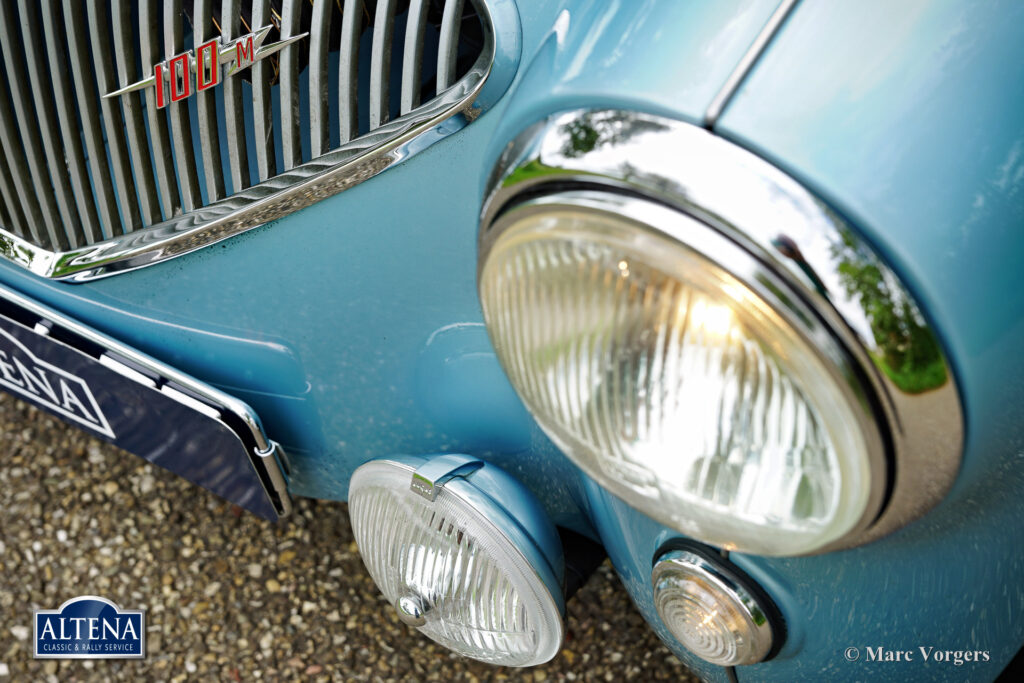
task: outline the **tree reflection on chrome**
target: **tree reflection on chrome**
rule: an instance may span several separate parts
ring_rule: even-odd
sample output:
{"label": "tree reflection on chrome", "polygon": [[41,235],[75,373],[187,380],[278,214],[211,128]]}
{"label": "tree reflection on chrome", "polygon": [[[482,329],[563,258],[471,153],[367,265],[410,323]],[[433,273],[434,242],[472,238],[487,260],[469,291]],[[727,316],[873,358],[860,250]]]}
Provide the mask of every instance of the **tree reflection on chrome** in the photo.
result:
{"label": "tree reflection on chrome", "polygon": [[887,271],[883,272],[873,257],[867,255],[857,247],[858,240],[849,229],[840,228],[841,242],[832,244],[832,254],[837,263],[839,278],[848,296],[858,300],[871,326],[877,348],[872,351],[873,359],[898,388],[908,393],[919,393],[942,386],[947,381],[947,372],[937,340],[920,313]]}
{"label": "tree reflection on chrome", "polygon": [[560,151],[567,158],[578,158],[594,150],[600,146],[616,146],[625,141],[644,133],[668,130],[667,126],[657,121],[636,116],[629,112],[613,111],[584,113],[560,127],[567,137]]}

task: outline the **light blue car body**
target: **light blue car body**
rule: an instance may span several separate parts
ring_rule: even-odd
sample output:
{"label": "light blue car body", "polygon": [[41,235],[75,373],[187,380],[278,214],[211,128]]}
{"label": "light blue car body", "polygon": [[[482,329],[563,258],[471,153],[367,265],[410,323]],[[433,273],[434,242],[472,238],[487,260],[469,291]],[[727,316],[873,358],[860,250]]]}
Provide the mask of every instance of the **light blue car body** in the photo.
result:
{"label": "light blue car body", "polygon": [[[290,454],[292,495],[344,500],[352,471],[366,460],[396,454],[469,453],[499,464],[535,492],[553,521],[601,540],[638,608],[674,652],[703,677],[723,681],[727,673],[688,654],[660,623],[651,598],[650,572],[656,549],[676,535],[602,490],[563,456],[539,430],[504,376],[484,328],[476,290],[478,217],[485,183],[504,143],[536,121],[558,111],[586,107],[633,109],[700,124],[708,105],[775,9],[774,0],[675,1],[500,0],[494,84],[482,97],[488,108],[472,125],[357,187],[244,235],[159,265],[81,285],[44,281],[6,263],[0,264],[1,282],[248,402]],[[873,2],[800,3],[728,105],[714,130],[783,168],[848,217],[909,286],[938,331],[961,389],[966,431],[962,470],[949,496],[928,515],[886,538],[855,549],[802,558],[731,556],[775,598],[787,622],[788,638],[777,658],[736,671],[739,680],[993,679],[1024,642],[1024,267],[1024,3]],[[912,663],[847,661],[848,647],[913,650]],[[989,661],[963,663],[924,661],[919,649],[989,651]]]}

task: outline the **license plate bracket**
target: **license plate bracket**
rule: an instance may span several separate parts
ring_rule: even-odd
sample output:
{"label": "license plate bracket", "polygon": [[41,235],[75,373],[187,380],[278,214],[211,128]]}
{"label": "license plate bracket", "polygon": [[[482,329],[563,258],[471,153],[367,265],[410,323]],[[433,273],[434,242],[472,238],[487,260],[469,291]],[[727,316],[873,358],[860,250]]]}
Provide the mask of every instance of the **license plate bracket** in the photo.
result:
{"label": "license plate bracket", "polygon": [[292,509],[286,482],[286,456],[279,445],[268,439],[255,412],[240,400],[0,285],[0,388],[94,435],[181,476],[262,517],[275,520]]}

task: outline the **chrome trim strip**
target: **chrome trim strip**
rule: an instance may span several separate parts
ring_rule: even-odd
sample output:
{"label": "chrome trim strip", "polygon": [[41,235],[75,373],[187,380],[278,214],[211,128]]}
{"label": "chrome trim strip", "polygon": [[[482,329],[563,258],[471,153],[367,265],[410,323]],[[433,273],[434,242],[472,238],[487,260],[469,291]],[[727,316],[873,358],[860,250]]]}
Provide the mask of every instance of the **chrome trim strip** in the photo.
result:
{"label": "chrome trim strip", "polygon": [[[275,496],[279,514],[283,516],[291,512],[292,504],[281,469],[287,462],[284,452],[278,444],[267,437],[259,418],[247,404],[228,394],[182,373],[171,366],[164,364],[51,309],[45,307],[5,286],[0,285],[0,298],[7,300],[43,319],[65,329],[103,349],[104,355],[96,360],[113,370],[117,364],[125,365],[117,358],[123,358],[131,363],[197,395],[238,419],[244,426],[256,449],[251,458],[254,465],[261,461],[266,479],[273,483],[273,489],[267,492]],[[195,399],[182,394],[187,401],[182,401],[200,411],[209,410],[209,406],[203,406]],[[160,391],[181,401],[174,388],[165,385]],[[131,379],[131,373],[141,374],[128,367],[129,373],[116,370]],[[150,386],[149,380],[140,383]],[[272,462],[266,459],[271,456],[275,457]]]}
{"label": "chrome trim strip", "polygon": [[719,91],[708,106],[704,118],[704,128],[712,129],[725,108],[772,39],[779,30],[798,0],[782,0],[748,49],[744,54]]}
{"label": "chrome trim strip", "polygon": [[[158,263],[199,249],[271,222],[361,183],[414,154],[432,142],[458,132],[480,114],[477,99],[491,72],[495,56],[495,31],[487,2],[474,4],[484,28],[484,43],[480,56],[466,74],[444,92],[413,111],[348,142],[322,156],[209,205],[172,218],[153,226],[79,249],[53,252],[8,231],[0,228],[0,255],[40,276],[77,282],[92,280]],[[168,38],[174,38],[180,29],[180,14],[177,25],[167,16]],[[272,162],[273,144],[269,141],[266,160],[260,158],[260,165]],[[173,126],[176,120],[174,107],[183,103],[173,103],[168,106]],[[418,138],[429,131],[432,139],[426,142]],[[176,135],[175,143],[192,137]],[[187,159],[174,153],[179,163]],[[188,126],[187,117],[178,124]],[[181,189],[187,195],[187,183]]]}
{"label": "chrome trim strip", "polygon": [[[490,229],[505,211],[571,189],[640,196],[687,215],[716,230],[761,262],[809,307],[855,363],[889,439],[890,493],[885,507],[867,529],[844,538],[819,552],[859,545],[884,536],[922,516],[946,495],[959,472],[964,440],[963,411],[955,376],[936,332],[897,275],[840,215],[785,173],[750,152],[698,126],[656,116],[619,110],[578,110],[554,116],[530,128],[510,142],[492,174],[483,210],[480,239],[481,264],[494,237]],[[912,335],[897,338],[870,315],[869,293],[859,273],[876,282]],[[914,358],[928,358],[926,366],[910,362]]]}

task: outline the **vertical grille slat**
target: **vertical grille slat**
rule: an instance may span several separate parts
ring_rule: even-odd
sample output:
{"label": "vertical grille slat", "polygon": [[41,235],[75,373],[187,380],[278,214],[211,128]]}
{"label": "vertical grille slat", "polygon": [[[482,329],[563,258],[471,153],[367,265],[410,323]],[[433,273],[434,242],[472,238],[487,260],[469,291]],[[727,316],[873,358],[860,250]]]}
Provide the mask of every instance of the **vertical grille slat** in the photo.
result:
{"label": "vertical grille slat", "polygon": [[[208,203],[225,197],[225,187],[222,171],[215,94],[208,88],[196,93],[196,99],[200,145]],[[212,14],[210,0],[195,0],[193,7],[193,45],[197,61],[199,56],[199,48],[212,37]],[[194,63],[193,69],[198,71],[198,66]],[[198,91],[198,81],[195,86]]]}
{"label": "vertical grille slat", "polygon": [[44,71],[46,64],[44,41],[37,3],[19,0],[19,10],[28,76],[33,98],[32,103],[39,126],[48,169],[63,227],[70,246],[77,247],[85,242],[85,236],[81,231],[81,225],[62,146],[62,136],[55,112],[55,100],[51,86],[51,79]]}
{"label": "vertical grille slat", "polygon": [[[299,45],[294,43],[282,49],[280,60],[280,111],[283,166],[286,171],[302,163],[302,154],[299,122],[300,118],[299,85]],[[301,4],[300,0],[284,0],[281,15],[281,38],[286,39],[300,34]]]}
{"label": "vertical grille slat", "polygon": [[84,244],[91,244],[103,238],[89,174],[79,129],[78,117],[73,98],[74,89],[70,78],[69,63],[62,36],[62,11],[57,0],[45,0],[41,4],[42,18],[50,76],[54,81],[53,91],[64,151],[66,155],[72,188],[80,222]]}
{"label": "vertical grille slat", "polygon": [[389,106],[390,70],[395,8],[395,0],[378,0],[374,21],[371,59],[369,105],[369,129],[374,130],[389,120]]}
{"label": "vertical grille slat", "polygon": [[[154,88],[147,88],[144,92],[146,114],[157,181],[165,218],[180,214],[181,206],[171,150],[170,132],[166,115],[157,108]],[[163,51],[161,46],[159,0],[141,0],[139,7],[139,35],[142,70],[140,78],[147,78],[153,75],[155,64],[163,59]]]}
{"label": "vertical grille slat", "polygon": [[[493,57],[495,32],[489,13],[478,11],[487,0],[170,0],[0,0],[0,256],[42,275],[54,277],[138,267],[184,253],[263,223],[358,184],[470,122],[468,117],[426,139],[423,146],[408,145],[428,124],[450,117],[470,102],[489,73],[485,57]],[[448,92],[434,98],[435,87],[443,82]],[[458,77],[465,81],[458,89],[449,88]],[[448,80],[434,74],[443,65]],[[476,17],[480,30],[467,23]]]}
{"label": "vertical grille slat", "polygon": [[0,101],[0,150],[4,154],[6,171],[10,176],[13,188],[10,206],[20,209],[23,219],[23,236],[30,237],[35,242],[44,246],[50,246],[49,239],[42,230],[42,212],[31,184],[27,164],[21,144],[16,122],[7,97],[2,97]]}
{"label": "vertical grille slat", "polygon": [[[192,144],[192,131],[188,111],[188,100],[170,103],[166,107],[169,112],[172,145],[183,209],[187,212],[192,211],[202,205],[202,201]],[[169,60],[184,51],[183,16],[175,2],[166,2],[164,6],[164,59]]]}
{"label": "vertical grille slat", "polygon": [[346,0],[343,11],[339,57],[339,97],[340,139],[342,143],[348,142],[358,134],[358,58],[360,31],[362,24],[363,0]]}
{"label": "vertical grille slat", "polygon": [[[140,104],[140,93],[130,93],[119,98],[123,115],[129,152],[144,223],[149,226],[161,221],[162,215],[155,179],[152,168],[150,152],[145,130],[145,123]],[[112,72],[106,79],[106,86],[101,82],[102,95],[114,89],[128,85],[138,80],[132,28],[132,8],[127,0],[114,0],[112,7],[114,52],[117,64],[116,78]],[[115,111],[117,100],[103,99],[107,106]],[[103,38],[100,31],[94,31],[94,39]]]}
{"label": "vertical grille slat", "polygon": [[[0,198],[3,204],[3,214],[0,218],[16,235],[25,239],[31,238],[31,234],[28,230],[17,192],[8,164],[6,155],[0,152]],[[0,144],[3,148],[7,147],[3,133],[4,121],[4,107],[0,102]]]}
{"label": "vertical grille slat", "polygon": [[[225,72],[222,76],[224,92],[224,104],[225,120],[227,128],[226,137],[229,164],[233,190],[237,192],[250,186],[248,154],[246,145],[244,113],[241,84],[238,79],[229,77]],[[222,43],[227,43],[243,34],[240,29],[241,20],[240,0],[224,0],[221,15]]]}
{"label": "vertical grille slat", "polygon": [[[276,155],[273,134],[273,118],[270,80],[272,73],[270,65],[263,60],[252,65],[253,101],[254,116],[253,122],[258,175],[261,182],[271,177],[276,171]],[[252,13],[253,27],[268,25],[271,18],[269,0],[253,0]]]}
{"label": "vertical grille slat", "polygon": [[159,212],[152,180],[147,185],[145,178],[148,168],[136,163],[135,180],[133,184],[133,170],[124,135],[125,127],[118,101],[101,96],[117,89],[108,17],[105,12],[105,6],[98,3],[88,3],[88,33],[92,42],[91,48],[107,145],[107,149],[122,217],[124,218],[126,232],[133,231],[143,226],[143,211],[147,217],[158,216]]}
{"label": "vertical grille slat", "polygon": [[330,36],[332,7],[334,0],[314,0],[310,34],[309,89],[310,147],[312,158],[316,158],[328,151],[330,127],[329,113],[328,70],[328,40]]}
{"label": "vertical grille slat", "polygon": [[63,7],[65,34],[69,50],[69,57],[86,148],[93,188],[98,200],[98,210],[104,230],[105,237],[122,233],[121,219],[108,166],[100,119],[96,82],[93,74],[87,41],[87,28],[83,20],[80,6],[73,0],[64,0]]}
{"label": "vertical grille slat", "polygon": [[446,0],[443,12],[440,32],[439,43],[437,73],[437,92],[441,93],[454,83],[459,43],[459,36],[464,6],[464,0]]}
{"label": "vertical grille slat", "polygon": [[[13,3],[3,1],[0,5],[0,40],[3,44],[3,53],[8,85],[10,90],[17,130],[13,144],[23,147],[32,184],[31,190],[38,198],[42,221],[51,245],[58,248],[66,248],[67,242],[57,201],[46,167],[46,163],[42,150],[42,135],[36,123],[36,114],[32,109],[32,99],[23,76],[26,70],[25,59],[21,49],[21,43]],[[5,145],[13,143],[5,141]]]}
{"label": "vertical grille slat", "polygon": [[425,0],[411,0],[407,20],[403,53],[403,62],[401,88],[400,113],[404,115],[420,104],[421,78],[424,41],[429,2]]}

